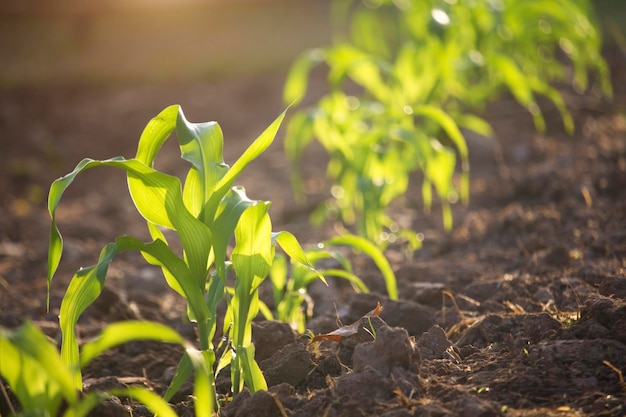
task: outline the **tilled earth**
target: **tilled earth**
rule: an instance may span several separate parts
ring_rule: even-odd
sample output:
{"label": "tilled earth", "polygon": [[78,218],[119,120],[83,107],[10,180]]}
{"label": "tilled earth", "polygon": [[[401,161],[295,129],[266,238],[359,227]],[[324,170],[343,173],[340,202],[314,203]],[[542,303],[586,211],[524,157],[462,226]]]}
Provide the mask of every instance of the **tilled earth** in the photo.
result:
{"label": "tilled earth", "polygon": [[[371,288],[371,294],[356,294],[347,284],[330,280],[328,288],[318,282],[309,289],[316,308],[307,326],[317,335],[356,322],[360,331],[339,341],[313,342],[281,323],[259,320],[253,327],[257,356],[270,390],[228,398],[228,377],[218,377],[218,388],[229,402],[221,411],[222,416],[540,416],[621,416],[626,414],[626,387],[621,372],[626,370],[626,127],[623,76],[615,72],[616,97],[611,105],[588,97],[568,96],[578,127],[571,137],[561,133],[558,115],[547,106],[548,133],[534,134],[531,119],[506,97],[486,112],[496,131],[494,139],[468,136],[472,161],[472,200],[468,207],[456,206],[454,231],[443,232],[437,206],[428,214],[422,213],[417,175],[401,215],[411,218],[416,229],[424,234],[424,247],[408,259],[396,247],[387,251],[398,278],[400,301],[388,300],[378,271],[365,258],[351,255],[357,272]],[[51,181],[69,171],[82,157],[107,158],[119,154],[130,157],[144,123],[168,104],[180,102],[191,121],[218,120],[224,129],[227,163],[232,161],[280,111],[281,75],[220,83],[153,87],[19,89],[0,93],[0,325],[13,329],[29,318],[58,341],[58,307],[69,278],[79,266],[93,264],[102,245],[125,233],[147,238],[141,219],[133,211],[122,174],[104,169],[88,173],[70,188],[59,211],[59,223],[67,245],[62,265],[52,285],[51,312],[45,310],[48,217],[44,200]],[[93,337],[108,323],[129,318],[159,320],[174,327],[193,341],[193,327],[182,319],[184,306],[154,269],[143,264],[140,256],[125,254],[114,261],[102,297],[84,313],[78,329],[83,340]],[[172,346],[144,342],[127,344],[98,358],[84,373],[86,391],[138,384],[163,393],[182,353]],[[312,205],[301,207],[294,204],[279,140],[240,180],[253,198],[272,200],[274,228],[293,231],[303,243],[312,244],[333,234],[332,227],[313,229],[306,220]],[[319,178],[323,174],[324,154],[314,147],[303,163],[314,203],[324,197]],[[109,416],[148,415],[147,409],[125,397],[100,406],[92,415]],[[190,384],[171,401],[181,416],[193,416]],[[170,172],[182,173],[176,148],[168,145],[159,166]],[[378,317],[361,318],[379,303],[384,308]]]}

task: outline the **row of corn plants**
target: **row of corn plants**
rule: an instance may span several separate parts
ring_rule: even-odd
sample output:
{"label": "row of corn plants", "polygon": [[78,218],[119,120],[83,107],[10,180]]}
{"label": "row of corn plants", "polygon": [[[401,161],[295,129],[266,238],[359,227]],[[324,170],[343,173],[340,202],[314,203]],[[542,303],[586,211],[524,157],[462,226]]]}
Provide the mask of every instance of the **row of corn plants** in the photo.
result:
{"label": "row of corn plants", "polygon": [[331,46],[307,51],[294,63],[285,85],[284,96],[286,103],[297,103],[306,96],[310,71],[323,63],[328,70],[328,92],[311,107],[301,109],[290,121],[285,146],[292,167],[293,185],[297,195],[304,198],[304,187],[299,172],[301,156],[313,139],[322,145],[329,157],[326,173],[331,186],[329,199],[311,216],[314,222],[339,219],[383,248],[399,239],[404,239],[412,250],[420,246],[420,242],[410,224],[402,224],[391,216],[389,208],[393,203],[403,199],[408,190],[409,178],[416,170],[422,173],[421,197],[427,210],[431,207],[434,191],[441,201],[443,223],[448,230],[452,225],[451,203],[469,199],[469,158],[464,131],[471,130],[485,136],[491,135],[490,125],[477,115],[490,103],[508,91],[531,115],[537,130],[544,131],[545,122],[536,97],[543,96],[560,112],[565,130],[572,133],[574,124],[562,95],[554,86],[554,82],[568,82],[580,93],[590,86],[589,73],[593,73],[599,89],[610,97],[611,91],[607,66],[600,53],[600,35],[594,23],[592,6],[588,0],[476,0],[472,2],[451,0],[336,0],[334,4],[335,38]]}

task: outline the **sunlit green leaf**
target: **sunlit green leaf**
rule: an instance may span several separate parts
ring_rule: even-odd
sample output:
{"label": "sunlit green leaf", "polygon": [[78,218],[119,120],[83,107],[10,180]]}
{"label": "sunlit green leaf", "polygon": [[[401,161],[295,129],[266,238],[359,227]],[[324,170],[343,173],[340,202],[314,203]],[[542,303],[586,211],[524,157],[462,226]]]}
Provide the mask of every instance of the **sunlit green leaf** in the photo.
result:
{"label": "sunlit green leaf", "polygon": [[152,168],[154,163],[155,158],[162,146],[174,129],[176,124],[176,119],[179,109],[179,105],[173,105],[168,107],[161,112],[150,121],[145,128],[140,138],[136,155],[136,159],[142,162],[146,165]]}
{"label": "sunlit green leaf", "polygon": [[83,368],[98,356],[107,350],[122,344],[134,341],[149,340],[177,344],[182,346],[186,343],[183,338],[173,329],[160,323],[144,321],[124,321],[109,325],[104,329],[96,339],[85,344],[81,350],[80,360],[81,368]]}
{"label": "sunlit green leaf", "polygon": [[64,365],[60,358],[55,346],[47,339],[43,333],[27,320],[21,327],[13,331],[0,328],[0,374],[7,382],[19,400],[24,411],[46,410],[51,416],[56,414],[63,399],[70,404],[75,404],[78,400],[78,392],[75,386],[74,376]]}
{"label": "sunlit green leaf", "polygon": [[304,98],[308,85],[308,79],[311,68],[324,60],[325,54],[323,50],[319,49],[314,49],[303,54],[298,58],[292,66],[286,80],[283,95],[283,100],[285,104],[297,104]]}
{"label": "sunlit green leaf", "polygon": [[73,372],[74,388],[82,391],[82,380],[79,368],[79,353],[76,332],[76,325],[80,316],[86,308],[94,302],[101,293],[109,265],[117,253],[117,245],[109,244],[101,251],[99,260],[96,265],[80,269],[71,280],[61,303],[59,318],[62,334],[62,341],[61,356],[65,364]]}
{"label": "sunlit green leaf", "polygon": [[210,198],[205,207],[205,219],[213,219],[218,206],[224,196],[232,186],[235,180],[246,167],[261,154],[266,150],[273,141],[278,130],[286,113],[286,109],[272,124],[261,133],[254,142],[250,145],[222,178]]}
{"label": "sunlit green leaf", "polygon": [[346,245],[351,247],[356,250],[366,253],[374,262],[382,274],[385,282],[388,295],[391,300],[398,300],[398,295],[397,284],[395,274],[384,254],[377,246],[368,240],[362,237],[353,235],[345,235],[343,236],[335,237],[325,241],[325,246]]}
{"label": "sunlit green leaf", "polygon": [[[168,403],[155,393],[147,389],[140,387],[129,387],[131,388],[119,389],[115,389],[111,391],[111,394],[122,397],[130,397],[140,402],[156,415],[163,417],[177,417],[177,415]],[[201,414],[195,414],[198,416],[203,415]],[[208,417],[209,413],[204,415]]]}
{"label": "sunlit green leaf", "polygon": [[238,349],[238,355],[240,355],[246,384],[252,393],[261,390],[266,390],[268,389],[266,381],[260,368],[254,358],[255,356],[255,349],[253,344],[251,344],[242,348]]}
{"label": "sunlit green leaf", "polygon": [[293,261],[311,270],[322,282],[326,283],[324,276],[310,264],[305,253],[294,235],[286,231],[282,231],[273,234],[273,238],[291,259]]}

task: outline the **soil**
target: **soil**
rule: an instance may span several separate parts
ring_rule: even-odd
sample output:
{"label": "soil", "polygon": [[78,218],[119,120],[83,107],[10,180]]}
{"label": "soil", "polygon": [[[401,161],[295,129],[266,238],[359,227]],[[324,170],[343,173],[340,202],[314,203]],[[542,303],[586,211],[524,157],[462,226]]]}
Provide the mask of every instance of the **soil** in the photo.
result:
{"label": "soil", "polygon": [[[471,203],[454,207],[455,225],[451,233],[443,230],[437,206],[429,214],[422,211],[418,175],[406,196],[403,213],[424,236],[424,247],[407,258],[397,247],[386,251],[398,278],[400,300],[388,300],[378,271],[363,256],[351,255],[357,272],[371,288],[371,294],[357,294],[346,284],[329,279],[329,288],[317,283],[310,288],[315,308],[307,327],[317,334],[333,331],[342,325],[358,322],[358,332],[341,340],[312,344],[283,324],[258,319],[254,328],[257,357],[268,381],[269,391],[236,395],[221,411],[222,416],[522,416],[621,416],[626,414],[626,386],[620,373],[626,371],[626,175],[625,56],[617,54],[612,57],[615,97],[612,103],[564,91],[578,126],[571,137],[561,131],[558,113],[545,104],[548,132],[536,134],[530,118],[508,97],[489,107],[485,114],[495,128],[494,138],[468,137],[471,159]],[[168,104],[181,103],[190,121],[218,120],[224,129],[226,160],[230,163],[282,110],[280,98],[284,74],[269,74],[215,83],[105,87],[67,86],[14,89],[0,93],[0,325],[11,329],[29,319],[58,341],[58,308],[69,278],[78,267],[93,264],[102,246],[122,233],[148,239],[144,224],[134,211],[121,173],[103,168],[86,173],[67,191],[59,210],[59,225],[66,244],[61,267],[52,283],[50,312],[46,312],[46,265],[49,218],[44,202],[50,182],[71,170],[82,157],[102,159],[117,155],[132,156],[143,125]],[[172,326],[193,341],[193,327],[182,319],[184,306],[156,271],[135,254],[122,254],[112,263],[103,296],[85,312],[78,327],[82,341],[91,338],[110,322],[131,318],[158,320]],[[301,167],[308,178],[310,201],[305,207],[294,204],[280,138],[239,180],[254,198],[271,200],[274,229],[290,230],[308,246],[333,235],[333,226],[310,227],[307,215],[325,195],[323,186],[324,153],[313,146]],[[169,382],[181,353],[176,347],[154,343],[131,343],[102,355],[84,373],[86,391],[138,384],[162,393]],[[125,397],[102,405],[92,415],[109,416],[148,415],[147,409]],[[184,173],[174,141],[169,141],[158,167],[174,174]],[[181,416],[193,416],[190,384],[174,397],[172,403]],[[378,317],[361,319],[379,303],[385,308]],[[218,378],[218,390],[227,396],[228,378]]]}

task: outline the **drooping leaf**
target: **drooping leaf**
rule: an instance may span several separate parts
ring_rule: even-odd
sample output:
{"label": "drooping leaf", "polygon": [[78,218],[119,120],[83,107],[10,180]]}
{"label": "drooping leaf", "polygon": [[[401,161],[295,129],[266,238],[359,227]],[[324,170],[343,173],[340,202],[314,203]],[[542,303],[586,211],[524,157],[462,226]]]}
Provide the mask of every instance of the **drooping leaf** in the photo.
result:
{"label": "drooping leaf", "polygon": [[152,168],[156,157],[164,142],[170,135],[174,129],[176,124],[176,119],[180,106],[176,105],[172,105],[163,110],[149,122],[142,133],[139,140],[137,152],[135,158]]}
{"label": "drooping leaf", "polygon": [[343,235],[328,240],[323,243],[327,246],[344,245],[349,246],[358,251],[361,251],[367,254],[374,262],[378,268],[380,270],[385,282],[388,295],[390,299],[394,300],[398,299],[397,281],[392,268],[381,249],[368,240],[362,237],[354,235]]}
{"label": "drooping leaf", "polygon": [[310,264],[307,257],[297,239],[293,234],[285,231],[281,231],[279,232],[273,233],[273,238],[291,259],[293,261],[308,269],[312,272],[323,282],[327,284],[323,274],[316,270],[313,265]]}
{"label": "drooping leaf", "polygon": [[[111,394],[119,397],[129,397],[135,399],[145,406],[156,415],[163,417],[177,417],[177,415],[170,405],[157,394],[143,387],[129,387],[131,388],[119,389],[115,389],[111,391]],[[209,417],[208,413],[203,415]],[[203,414],[195,414],[199,416]]]}
{"label": "drooping leaf", "polygon": [[149,340],[176,344],[184,346],[186,342],[174,329],[159,323],[146,321],[124,321],[111,324],[104,328],[104,329],[96,339],[85,344],[82,348],[80,354],[80,360],[81,368],[85,367],[94,359],[105,351],[122,344],[135,341]]}

